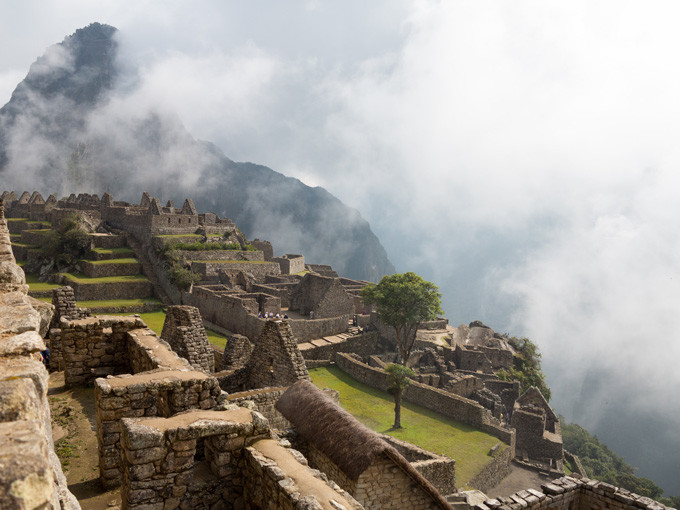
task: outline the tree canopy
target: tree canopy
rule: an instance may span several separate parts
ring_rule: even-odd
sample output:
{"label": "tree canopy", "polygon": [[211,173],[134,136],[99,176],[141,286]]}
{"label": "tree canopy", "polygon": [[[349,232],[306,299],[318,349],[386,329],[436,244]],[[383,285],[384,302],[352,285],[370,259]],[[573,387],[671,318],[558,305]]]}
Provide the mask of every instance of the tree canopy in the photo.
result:
{"label": "tree canopy", "polygon": [[368,304],[375,304],[376,311],[381,322],[395,329],[397,340],[397,346],[403,365],[407,362],[414,344],[418,326],[423,321],[435,319],[441,312],[441,294],[437,286],[413,272],[384,276],[377,285],[371,284],[365,287],[361,293],[363,300]]}

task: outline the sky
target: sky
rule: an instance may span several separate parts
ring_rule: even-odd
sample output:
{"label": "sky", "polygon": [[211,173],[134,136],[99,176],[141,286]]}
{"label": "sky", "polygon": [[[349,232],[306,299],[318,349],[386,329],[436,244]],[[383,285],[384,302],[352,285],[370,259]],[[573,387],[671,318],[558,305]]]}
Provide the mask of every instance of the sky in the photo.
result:
{"label": "sky", "polygon": [[214,142],[231,160],[261,163],[313,186],[323,186],[367,218],[399,272],[414,270],[441,287],[447,318],[455,325],[479,319],[501,332],[528,337],[539,345],[556,410],[587,428],[672,494],[680,494],[680,371],[675,369],[680,358],[680,199],[680,67],[677,63],[679,5],[671,1],[399,1],[252,1],[46,1],[2,2],[0,21],[0,103],[4,104],[33,61],[52,44],[95,20],[118,27],[123,61],[140,69],[140,98],[173,109],[194,137]]}

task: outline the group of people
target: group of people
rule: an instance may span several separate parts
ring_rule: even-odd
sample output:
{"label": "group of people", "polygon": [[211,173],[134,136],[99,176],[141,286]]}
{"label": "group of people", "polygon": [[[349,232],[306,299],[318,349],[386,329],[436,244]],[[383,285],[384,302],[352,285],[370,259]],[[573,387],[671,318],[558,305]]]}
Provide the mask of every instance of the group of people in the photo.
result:
{"label": "group of people", "polygon": [[259,318],[274,319],[274,318],[279,319],[288,319],[287,313],[282,315],[278,312],[275,314],[272,312],[259,312],[258,315]]}

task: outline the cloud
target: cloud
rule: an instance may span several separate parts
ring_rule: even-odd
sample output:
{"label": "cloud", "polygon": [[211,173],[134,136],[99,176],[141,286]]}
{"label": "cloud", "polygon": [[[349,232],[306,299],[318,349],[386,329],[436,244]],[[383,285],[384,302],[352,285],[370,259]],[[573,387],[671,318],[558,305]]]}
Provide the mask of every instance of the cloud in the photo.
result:
{"label": "cloud", "polygon": [[[447,2],[421,1],[398,3],[321,3],[304,1],[268,9],[218,2],[203,3],[199,12],[191,2],[146,2],[124,9],[109,1],[99,11],[102,21],[120,26],[124,54],[139,65],[139,89],[110,103],[105,113],[118,112],[118,123],[141,114],[150,102],[165,114],[173,110],[195,136],[215,142],[230,158],[257,162],[324,187],[366,216],[400,271],[415,270],[442,286],[447,314],[454,324],[480,318],[498,330],[528,336],[540,346],[558,410],[615,442],[619,436],[610,423],[627,422],[633,435],[647,417],[667,444],[680,444],[677,401],[680,382],[674,367],[680,344],[672,340],[679,325],[677,203],[680,120],[680,68],[673,64],[680,37],[675,24],[680,7],[672,2],[603,1]],[[652,455],[630,445],[630,434],[620,450],[670,487],[674,467],[661,459],[660,441],[645,444]],[[93,20],[63,13],[71,25],[38,46],[25,38],[32,59],[50,42]],[[18,71],[14,59],[0,77],[0,92]],[[146,163],[186,167],[180,150],[167,160]],[[47,31],[56,8],[51,4],[39,25]],[[113,126],[93,116],[92,124],[105,134]],[[50,152],[47,147],[30,154],[38,160]]]}

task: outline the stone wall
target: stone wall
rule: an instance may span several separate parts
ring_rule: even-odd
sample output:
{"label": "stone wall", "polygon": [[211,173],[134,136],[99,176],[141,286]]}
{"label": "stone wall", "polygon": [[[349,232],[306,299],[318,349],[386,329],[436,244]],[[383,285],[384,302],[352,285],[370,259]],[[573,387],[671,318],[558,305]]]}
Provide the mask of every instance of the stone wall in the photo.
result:
{"label": "stone wall", "polygon": [[191,264],[192,271],[203,276],[205,280],[217,279],[221,271],[229,273],[236,273],[240,271],[253,274],[257,281],[264,281],[265,276],[280,274],[280,268],[278,264],[273,262],[251,261],[193,261]]}
{"label": "stone wall", "polygon": [[103,263],[99,262],[96,263],[91,261],[81,261],[82,270],[85,275],[89,277],[95,278],[113,276],[128,276],[140,274],[142,269],[141,263],[136,261],[126,262],[120,262],[114,263],[107,261]]}
{"label": "stone wall", "polygon": [[494,459],[486,465],[467,485],[481,491],[486,492],[500,483],[511,471],[510,463],[514,455],[511,448],[504,448],[499,444],[496,452],[489,452]]}
{"label": "stone wall", "polygon": [[127,344],[127,332],[139,328],[146,328],[144,322],[137,317],[100,316],[102,317],[80,319],[71,321],[64,319],[60,321],[62,349],[64,362],[65,380],[67,386],[91,384],[98,377],[111,374],[130,372],[130,362]]}
{"label": "stone wall", "polygon": [[[404,400],[418,404],[460,422],[465,423],[496,437],[510,446],[514,458],[515,444],[515,431],[511,429],[506,429],[492,416],[490,412],[476,402],[418,382],[413,381],[404,391],[403,396]],[[388,385],[385,372],[379,369],[371,367],[345,353],[337,353],[335,357],[336,366],[363,383],[387,392]]]}
{"label": "stone wall", "polygon": [[62,284],[72,286],[77,300],[97,300],[128,299],[153,296],[153,284],[148,280],[144,280],[98,283],[80,282],[63,276],[62,279]]}
{"label": "stone wall", "polygon": [[245,408],[225,411],[192,411],[168,418],[127,418],[122,420],[121,443],[124,475],[121,490],[123,508],[132,509],[167,508],[214,508],[221,503],[221,508],[244,505],[243,492],[247,470],[242,469],[242,449],[255,440],[269,435],[266,420]]}
{"label": "stone wall", "polygon": [[287,321],[275,320],[269,320],[257,340],[252,354],[245,368],[247,375],[248,389],[282,386],[288,386],[294,383],[299,379],[308,379],[309,377],[307,369]]}
{"label": "stone wall", "polygon": [[273,262],[277,262],[280,266],[281,270],[281,274],[294,274],[299,273],[305,270],[305,260],[303,255],[293,254],[287,254],[281,257],[275,257],[271,259]]}
{"label": "stone wall", "polygon": [[283,446],[272,440],[265,439],[258,441],[244,450],[244,466],[245,476],[244,499],[247,503],[246,508],[287,510],[300,509],[357,509],[364,508],[353,498],[332,480],[328,480],[324,475],[307,467],[307,461],[299,452]]}
{"label": "stone wall", "polygon": [[437,507],[433,504],[432,498],[426,493],[407,475],[385,456],[380,456],[361,474],[356,482],[354,491],[348,491],[366,508],[394,509],[427,510]]}
{"label": "stone wall", "polygon": [[303,342],[327,336],[331,336],[346,332],[348,328],[349,315],[344,315],[329,318],[308,320],[304,319],[288,319],[287,322],[289,323],[294,335],[298,342]]}
{"label": "stone wall", "polygon": [[664,510],[665,506],[653,500],[603,482],[586,478],[577,478],[566,476],[541,485],[541,491],[530,489],[520,491],[508,497],[493,499],[488,499],[476,505],[474,510],[509,510],[513,508],[528,508],[532,510],[655,510]]}
{"label": "stone wall", "polygon": [[161,336],[179,356],[185,358],[193,369],[210,373],[214,373],[214,356],[203,323],[199,310],[195,307],[178,305],[166,308],[166,316]]}
{"label": "stone wall", "polygon": [[456,493],[455,460],[448,457],[424,450],[413,444],[399,440],[388,435],[382,433],[381,438],[392,446],[422,475],[443,495]]}
{"label": "stone wall", "polygon": [[514,409],[511,419],[512,427],[516,429],[517,451],[523,455],[526,454],[529,458],[538,460],[549,459],[556,461],[561,461],[563,457],[563,446],[561,433],[549,432],[546,428],[546,417],[544,409],[536,408],[523,407]]}
{"label": "stone wall", "polygon": [[252,353],[252,346],[249,340],[246,336],[235,334],[231,335],[228,335],[226,345],[224,349],[220,366],[220,370],[236,370],[245,367]]}
{"label": "stone wall", "polygon": [[338,278],[332,278],[310,273],[305,275],[299,284],[293,291],[291,295],[290,310],[298,310],[300,314],[317,319],[335,317],[345,315],[349,316],[355,313],[353,300],[343,287]]}
{"label": "stone wall", "polygon": [[271,428],[283,430],[291,427],[290,423],[279,411],[275,409],[275,404],[284,392],[286,391],[287,387],[272,387],[233,393],[229,394],[227,398],[228,402],[241,406],[248,401],[254,403],[254,409],[261,413],[269,422]]}
{"label": "stone wall", "polygon": [[48,385],[48,373],[42,362],[40,354],[46,347],[39,333],[41,318],[28,299],[23,270],[16,264],[12,251],[9,233],[4,215],[4,204],[0,199],[0,508],[11,510],[29,508],[59,508],[65,510],[73,510],[81,508],[74,496],[70,493],[59,461],[54,450],[52,435],[50,409],[47,397]]}
{"label": "stone wall", "polygon": [[338,342],[333,342],[318,346],[313,343],[309,343],[299,344],[299,347],[308,365],[310,360],[332,360],[337,352],[353,353],[362,357],[371,355],[379,350],[379,338],[377,332],[366,332],[346,338],[345,340]]}
{"label": "stone wall", "polygon": [[211,409],[219,400],[221,391],[216,379],[208,376],[202,372],[159,369],[133,375],[114,376],[106,379],[100,378],[95,381],[95,402],[97,413],[96,419],[100,464],[100,479],[104,487],[108,489],[119,486],[122,482],[121,449],[120,444],[123,418],[138,417],[167,417],[189,409]]}
{"label": "stone wall", "polygon": [[259,251],[224,250],[202,250],[198,251],[188,250],[173,250],[173,255],[176,255],[178,259],[188,261],[209,260],[223,260],[246,261],[264,261],[264,257],[263,252]]}

